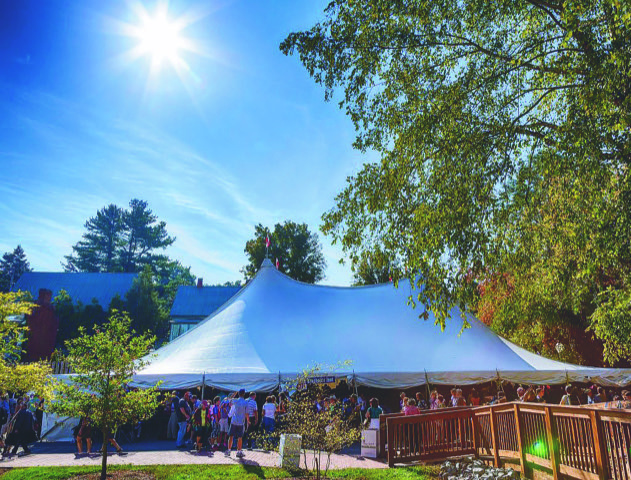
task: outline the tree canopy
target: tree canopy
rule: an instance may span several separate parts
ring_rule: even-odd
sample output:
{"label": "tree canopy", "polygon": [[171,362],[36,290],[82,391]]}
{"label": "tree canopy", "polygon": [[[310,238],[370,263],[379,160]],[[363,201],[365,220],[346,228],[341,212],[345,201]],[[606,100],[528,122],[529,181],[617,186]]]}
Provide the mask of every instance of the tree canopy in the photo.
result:
{"label": "tree canopy", "polygon": [[23,273],[31,271],[30,265],[26,257],[26,255],[20,244],[13,251],[4,253],[0,262],[0,292],[6,292],[10,291]]}
{"label": "tree canopy", "polygon": [[14,292],[4,293],[0,292],[0,336],[3,340],[0,349],[0,391],[5,391],[21,392],[36,391],[41,394],[47,387],[47,377],[51,372],[50,365],[40,362],[36,362],[28,364],[19,363],[22,351],[21,347],[26,337],[27,328],[19,321],[19,317],[30,314],[36,306],[31,300],[29,295],[22,292]]}
{"label": "tree canopy", "polygon": [[272,262],[278,261],[279,270],[296,280],[308,283],[315,283],[323,279],[326,265],[317,234],[310,232],[306,223],[300,224],[288,220],[281,224],[276,224],[273,231],[261,224],[255,226],[255,237],[247,242],[244,250],[248,258],[249,264],[243,267],[242,271],[247,281],[253,277],[261,266],[266,254],[266,238],[270,238],[269,256]]}
{"label": "tree canopy", "polygon": [[85,223],[86,232],[78,243],[72,247],[73,253],[65,257],[66,261],[64,268],[68,271],[93,272],[126,272],[131,273],[140,272],[145,265],[168,260],[166,256],[157,252],[173,244],[176,238],[168,235],[165,222],[158,219],[149,208],[147,201],[132,199],[129,204],[129,209],[124,209],[112,204],[101,209]]}
{"label": "tree canopy", "polygon": [[452,306],[475,311],[482,307],[492,327],[524,345],[541,351],[544,338],[560,325],[568,328],[558,341],[569,341],[567,330],[577,328],[603,342],[608,362],[630,357],[631,333],[616,312],[629,311],[631,280],[631,176],[631,3],[614,0],[524,0],[437,2],[390,0],[333,0],[326,9],[324,19],[307,31],[291,33],[279,47],[286,54],[297,54],[314,80],[325,88],[325,99],[332,99],[339,89],[339,104],[359,130],[354,147],[379,153],[381,161],[364,165],[336,198],[336,206],[323,216],[323,228],[356,262],[378,249],[400,265],[395,280],[407,274],[418,287],[418,299],[431,308],[443,325]]}

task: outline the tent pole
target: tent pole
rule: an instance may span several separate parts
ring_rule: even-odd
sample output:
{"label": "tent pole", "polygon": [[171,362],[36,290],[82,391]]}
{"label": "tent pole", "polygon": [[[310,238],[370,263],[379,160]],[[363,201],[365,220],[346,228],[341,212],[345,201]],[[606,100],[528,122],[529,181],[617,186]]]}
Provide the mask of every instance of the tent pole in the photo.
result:
{"label": "tent pole", "polygon": [[202,384],[201,397],[202,401],[204,399],[205,385],[205,370],[203,373],[202,380]]}
{"label": "tent pole", "polygon": [[431,397],[431,389],[429,379],[425,368],[424,370],[425,378],[427,390],[427,401],[429,406],[430,405]]}
{"label": "tent pole", "polygon": [[[355,392],[355,394],[358,398],[359,401],[359,399],[358,390],[356,381],[356,377],[354,369],[353,370],[353,384]],[[363,423],[363,419],[361,409],[360,410],[360,424]]]}

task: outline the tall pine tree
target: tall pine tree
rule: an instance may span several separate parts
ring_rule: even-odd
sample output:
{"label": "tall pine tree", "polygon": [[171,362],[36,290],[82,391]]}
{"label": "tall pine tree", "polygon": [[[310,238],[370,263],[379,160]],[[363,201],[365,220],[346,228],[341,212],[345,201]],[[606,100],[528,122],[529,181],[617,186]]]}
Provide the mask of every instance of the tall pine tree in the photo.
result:
{"label": "tall pine tree", "polygon": [[6,292],[10,291],[23,273],[31,270],[30,266],[25,253],[20,244],[13,251],[4,253],[0,262],[0,292]]}

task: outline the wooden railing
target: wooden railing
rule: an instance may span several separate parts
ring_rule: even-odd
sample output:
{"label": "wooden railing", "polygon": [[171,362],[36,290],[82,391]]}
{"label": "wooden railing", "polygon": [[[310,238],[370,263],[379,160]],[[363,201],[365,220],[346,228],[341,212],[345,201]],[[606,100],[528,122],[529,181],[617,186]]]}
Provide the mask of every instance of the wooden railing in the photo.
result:
{"label": "wooden railing", "polygon": [[64,361],[54,361],[52,362],[51,363],[51,369],[53,374],[68,374],[72,373],[72,370],[69,363]]}
{"label": "wooden railing", "polygon": [[498,405],[464,409],[449,409],[427,412],[413,416],[390,415],[385,417],[387,436],[387,455],[389,465],[424,460],[433,460],[461,455],[472,454],[497,466],[510,465],[520,470],[525,477],[532,478],[535,470],[549,473],[555,480],[564,477],[592,480],[611,478],[617,480],[631,480],[631,411],[602,410],[540,404],[508,403]]}

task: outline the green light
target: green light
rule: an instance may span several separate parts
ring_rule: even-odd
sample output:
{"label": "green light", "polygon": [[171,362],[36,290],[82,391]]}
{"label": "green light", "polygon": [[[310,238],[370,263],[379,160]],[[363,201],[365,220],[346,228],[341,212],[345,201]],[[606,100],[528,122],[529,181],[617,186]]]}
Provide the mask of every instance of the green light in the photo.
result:
{"label": "green light", "polygon": [[530,450],[529,448],[531,454],[541,458],[547,458],[548,456],[547,446],[545,442],[538,440],[533,444],[531,445]]}

